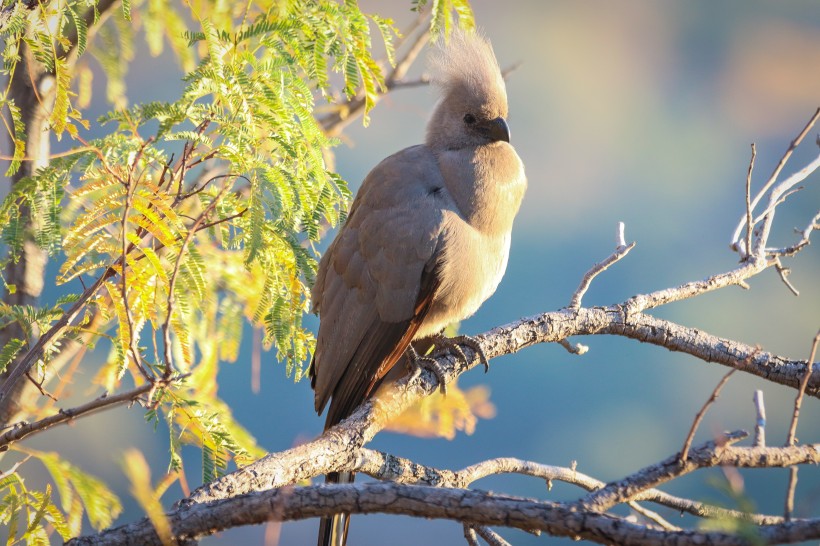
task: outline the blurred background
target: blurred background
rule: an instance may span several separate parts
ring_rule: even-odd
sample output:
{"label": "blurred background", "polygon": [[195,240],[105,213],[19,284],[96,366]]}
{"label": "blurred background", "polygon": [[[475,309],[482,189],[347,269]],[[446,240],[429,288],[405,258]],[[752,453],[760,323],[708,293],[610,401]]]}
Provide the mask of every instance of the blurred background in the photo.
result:
{"label": "blurred background", "polygon": [[[744,188],[752,141],[758,148],[752,188],[760,188],[793,138],[820,104],[820,10],[813,0],[782,2],[743,0],[669,2],[574,0],[498,2],[475,0],[476,21],[492,42],[502,68],[521,64],[508,78],[512,142],[525,163],[530,185],[515,227],[508,271],[496,294],[460,330],[475,335],[498,325],[565,306],[587,268],[614,250],[616,222],[625,221],[627,241],[638,242],[629,256],[596,279],[584,300],[586,306],[614,304],[637,294],[673,286],[734,268],[738,258],[727,246],[744,209]],[[512,456],[552,465],[571,466],[604,482],[619,478],[679,451],[696,413],[727,369],[626,339],[593,337],[575,340],[591,347],[586,356],[572,356],[559,346],[542,345],[494,361],[489,375],[475,370],[462,377],[461,386],[487,385],[498,414],[480,423],[473,435],[460,434],[452,441],[381,433],[370,446],[440,468],[456,469],[491,457]],[[750,280],[751,291],[731,288],[652,311],[654,315],[794,358],[806,358],[820,321],[820,256],[815,245],[787,263],[800,296],[793,296],[772,270]],[[267,451],[278,451],[320,434],[324,419],[313,413],[313,394],[306,380],[294,385],[271,354],[263,355],[260,393],[251,393],[251,338],[245,335],[245,357],[221,370],[220,394]],[[135,445],[145,453],[158,476],[167,467],[167,435],[145,424],[142,410],[122,408],[34,438],[32,448],[52,449],[61,441],[67,458],[113,484],[126,507],[121,524],[142,517],[119,467],[124,449]],[[353,188],[376,163],[396,150],[421,142],[435,98],[432,88],[399,90],[378,103],[369,126],[351,125],[336,153],[337,169]],[[736,373],[702,423],[695,442],[705,441],[722,430],[754,429],[753,391],[763,388],[768,415],[767,438],[771,446],[783,443],[792,411],[794,391]],[[464,544],[460,524],[383,516],[356,516],[351,524],[350,545]],[[179,70],[170,54],[155,58],[138,53],[126,82],[133,101],[170,100],[182,89]],[[201,541],[205,545],[254,544],[312,544],[315,540],[317,520],[236,529]],[[806,188],[779,209],[772,242],[782,247],[797,240],[792,228],[805,227],[820,205],[820,173],[806,180]],[[761,513],[782,514],[788,475],[787,470],[742,471],[743,493]],[[583,493],[560,483],[549,492],[542,481],[521,476],[477,481],[475,488],[552,500],[573,500]],[[738,506],[727,492],[722,472],[700,471],[662,488],[672,494]],[[796,495],[797,516],[820,515],[820,469],[803,467]],[[802,442],[820,442],[820,403],[812,397],[805,402],[797,435]],[[380,2],[362,1],[364,9],[394,17],[400,29],[412,19],[409,1]],[[787,177],[817,154],[812,133],[783,172]],[[499,532],[515,545],[568,542],[500,528]],[[190,485],[198,486],[197,451],[184,451]],[[693,523],[659,507],[673,523]],[[103,97],[103,81],[95,81],[95,97]],[[182,494],[175,486],[166,497],[171,502]],[[101,102],[89,120],[109,109]]]}

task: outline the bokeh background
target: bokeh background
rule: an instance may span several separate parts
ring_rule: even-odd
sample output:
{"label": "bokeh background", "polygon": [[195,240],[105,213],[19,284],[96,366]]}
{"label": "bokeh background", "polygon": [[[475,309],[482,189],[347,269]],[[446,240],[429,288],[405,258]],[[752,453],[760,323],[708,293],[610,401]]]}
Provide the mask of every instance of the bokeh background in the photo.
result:
{"label": "bokeh background", "polygon": [[[758,144],[753,186],[759,189],[788,145],[820,104],[820,10],[814,0],[642,1],[567,0],[502,2],[475,0],[476,20],[493,43],[502,67],[521,63],[508,79],[512,141],[526,165],[530,185],[515,227],[507,275],[495,295],[460,329],[473,335],[516,319],[566,306],[584,271],[614,250],[616,222],[625,221],[627,240],[638,244],[628,257],[595,280],[584,305],[604,305],[734,268],[738,257],[728,249],[729,238],[744,209],[744,187],[751,142]],[[626,339],[596,337],[577,340],[591,347],[586,356],[572,356],[559,346],[539,346],[494,361],[489,375],[473,370],[460,380],[461,386],[487,385],[498,415],[450,441],[381,433],[371,446],[427,464],[453,470],[491,457],[512,456],[565,467],[577,460],[578,470],[608,482],[679,451],[694,416],[727,369]],[[750,281],[751,291],[731,288],[652,311],[658,316],[795,358],[806,358],[820,321],[820,256],[815,245],[787,263],[801,297],[793,297],[772,270]],[[243,357],[220,373],[220,394],[266,449],[276,452],[319,434],[324,419],[315,415],[308,381],[293,384],[271,354],[263,355],[260,393],[251,393],[251,338],[247,335]],[[134,445],[144,452],[159,475],[167,465],[167,436],[145,424],[141,410],[124,408],[87,419],[32,440],[32,447],[63,450],[70,459],[113,484],[125,503],[122,524],[141,516],[119,467],[123,450]],[[370,127],[351,126],[336,153],[337,169],[355,190],[368,170],[389,153],[421,141],[435,97],[432,89],[418,88],[393,92],[374,109]],[[784,441],[795,394],[790,390],[736,373],[701,425],[697,442],[723,430],[754,429],[753,390],[764,390],[768,415],[767,438],[772,446]],[[460,524],[383,516],[356,516],[351,524],[351,545],[463,544]],[[132,101],[171,100],[182,87],[180,71],[170,55],[154,58],[139,52],[127,80]],[[317,520],[236,529],[201,541],[206,545],[253,544],[311,544],[315,539]],[[783,246],[796,240],[792,228],[805,226],[820,205],[820,174],[813,175],[804,190],[779,209],[773,242]],[[788,471],[741,471],[744,493],[762,513],[782,513]],[[577,499],[579,490],[558,483],[550,492],[539,479],[505,477],[478,482],[475,487],[550,500]],[[733,505],[720,471],[701,471],[663,487],[671,493]],[[798,516],[820,515],[820,471],[815,466],[801,469],[797,495]],[[820,404],[813,398],[805,402],[798,435],[803,442],[820,442]],[[365,9],[393,16],[401,29],[412,17],[409,1],[379,2],[362,2]],[[818,152],[811,134],[783,172],[786,176],[806,164]],[[499,528],[500,533],[516,545],[570,542]],[[198,486],[197,451],[185,451],[189,481]],[[102,80],[96,79],[96,101],[104,97]],[[99,102],[89,119],[109,109]],[[168,495],[169,503],[182,494],[175,487]],[[677,523],[679,515],[658,509]]]}

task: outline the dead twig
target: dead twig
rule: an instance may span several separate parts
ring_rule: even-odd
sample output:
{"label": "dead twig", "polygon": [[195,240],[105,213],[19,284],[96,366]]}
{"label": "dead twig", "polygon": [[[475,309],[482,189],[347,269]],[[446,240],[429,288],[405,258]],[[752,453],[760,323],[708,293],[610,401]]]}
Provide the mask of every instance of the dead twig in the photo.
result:
{"label": "dead twig", "polygon": [[[744,225],[747,229],[747,233],[753,233],[755,225],[760,219],[753,220],[749,226],[748,218],[766,194],[775,184],[782,170],[797,147],[809,132],[820,117],[820,109],[819,107],[804,127],[791,143],[774,169],[768,180],[747,206],[747,211],[736,227],[731,240],[731,248],[736,251],[741,251],[740,244],[740,238]],[[782,191],[773,191],[770,197],[770,205],[776,202],[785,190],[798,183],[806,177],[794,175],[787,180],[790,184],[782,184],[778,186]],[[758,238],[756,249],[746,248],[746,256],[758,256],[758,251],[762,250],[768,237],[768,229],[765,225]],[[752,240],[748,240],[748,244],[753,244]]]}
{"label": "dead twig", "polygon": [[490,528],[486,526],[479,525],[474,527],[473,527],[478,535],[486,541],[489,546],[512,546],[506,540]]}
{"label": "dead twig", "polygon": [[[146,383],[146,384],[131,390],[114,395],[104,395],[82,405],[68,409],[61,409],[56,413],[52,415],[31,423],[19,423],[0,435],[0,452],[8,450],[10,445],[30,436],[40,433],[57,425],[64,424],[76,419],[120,405],[131,403],[139,399],[146,393],[154,388],[154,384]],[[183,379],[190,374],[186,374],[169,379],[169,383]]]}
{"label": "dead twig", "polygon": [[758,389],[755,392],[753,399],[756,410],[756,416],[754,438],[754,447],[765,447],[766,443],[765,435],[766,415],[763,395],[763,391]]}
{"label": "dead twig", "polygon": [[694,420],[681,450],[680,457],[680,461],[681,465],[685,464],[692,441],[699,426],[708,409],[718,398],[722,388],[737,369],[732,368],[719,382],[708,399],[697,414]]}
{"label": "dead twig", "polygon": [[754,165],[756,157],[756,148],[755,143],[751,143],[751,157],[748,169],[746,181],[746,190],[745,194],[746,198],[746,243],[744,251],[746,255],[745,259],[747,259],[751,256],[753,223],[752,218],[751,191],[751,182]]}
{"label": "dead twig", "polygon": [[[796,437],[796,431],[802,402],[806,388],[813,372],[813,364],[820,338],[820,331],[818,331],[813,340],[806,370],[795,398],[793,414],[787,436],[786,447],[791,447],[795,445]],[[786,496],[784,517],[787,521],[791,520],[794,506],[794,496],[796,488],[798,468],[795,466],[790,469],[790,476]]]}
{"label": "dead twig", "polygon": [[616,236],[617,245],[615,251],[608,257],[604,260],[594,265],[591,269],[587,271],[578,287],[572,297],[568,306],[569,309],[576,309],[580,308],[582,299],[591,284],[592,280],[599,274],[604,271],[613,264],[625,257],[631,249],[636,245],[635,241],[627,245],[624,239],[624,223],[619,221]]}

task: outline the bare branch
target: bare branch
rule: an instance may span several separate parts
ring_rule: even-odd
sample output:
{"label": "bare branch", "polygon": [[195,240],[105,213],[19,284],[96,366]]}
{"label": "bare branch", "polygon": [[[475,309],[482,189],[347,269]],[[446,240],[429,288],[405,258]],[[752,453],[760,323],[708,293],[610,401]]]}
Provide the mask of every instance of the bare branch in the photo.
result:
{"label": "bare branch", "polygon": [[[803,397],[813,373],[813,364],[808,364],[806,368],[799,386],[798,392],[795,399],[793,414],[787,436],[786,446],[793,446],[795,442],[796,429]],[[820,340],[820,331],[818,331],[813,340],[808,362],[813,363]]]}
{"label": "bare branch", "polygon": [[[776,182],[783,168],[791,156],[793,152],[809,132],[820,116],[820,108],[818,108],[812,117],[794,140],[790,144],[778,163],[769,179],[752,201],[749,208],[753,211],[769,190]],[[738,251],[738,244],[740,236],[747,218],[743,217],[739,222],[732,237],[732,248]],[[766,239],[768,235],[768,229],[766,232],[761,234],[761,239]],[[775,193],[774,191],[770,197],[770,203],[774,202],[778,199],[772,199]],[[747,249],[747,254],[752,254],[752,249]],[[799,180],[795,180],[794,184],[799,183],[805,176]]]}
{"label": "bare branch", "polygon": [[795,286],[788,280],[788,276],[792,271],[788,268],[784,267],[781,263],[779,257],[775,257],[774,260],[774,264],[776,269],[782,281],[792,293],[795,296],[799,296],[799,292]]}
{"label": "bare branch", "polygon": [[464,536],[469,546],[480,546],[480,543],[478,541],[477,535],[473,527],[465,523],[463,524]]}
{"label": "bare branch", "polygon": [[617,504],[644,498],[638,494],[649,489],[700,468],[723,466],[745,468],[764,468],[787,467],[796,464],[815,464],[820,461],[820,444],[785,447],[739,447],[730,445],[748,436],[743,430],[725,434],[720,442],[708,442],[692,450],[685,464],[681,465],[677,453],[661,462],[647,467],[620,480],[610,483],[605,487],[588,495],[577,504],[580,508],[597,511],[604,511]]}
{"label": "bare branch", "polygon": [[671,531],[679,531],[681,528],[670,523],[659,514],[646,508],[634,501],[629,501],[627,504],[631,509],[642,516],[646,519],[654,523],[663,529]]}
{"label": "bare branch", "polygon": [[617,504],[623,503],[634,499],[637,494],[641,492],[702,467],[712,467],[718,465],[721,458],[721,452],[730,444],[741,440],[748,435],[743,430],[727,434],[718,441],[712,441],[702,444],[693,450],[690,457],[682,462],[678,454],[672,456],[659,463],[650,466],[620,480],[610,483],[603,488],[588,495],[577,503],[579,508],[598,512],[605,511]]}
{"label": "bare branch", "polygon": [[[786,445],[788,447],[794,446],[796,438],[796,431],[803,397],[810,378],[812,374],[812,364],[809,364],[802,380],[795,399],[793,414],[787,436]],[[787,490],[784,516],[787,521],[791,520],[794,504],[794,496],[796,488],[798,471],[797,467],[790,468],[790,476]],[[820,331],[818,331],[813,340],[808,363],[813,363],[820,338]]]}
{"label": "bare branch", "polygon": [[766,444],[765,434],[766,416],[763,393],[761,389],[756,390],[753,398],[756,410],[756,420],[754,436],[754,447],[764,447]]}
{"label": "bare branch", "polygon": [[61,409],[55,414],[32,423],[21,423],[13,425],[11,429],[0,435],[0,451],[6,451],[11,444],[54,427],[94,413],[120,405],[134,402],[152,389],[153,384],[147,384],[119,394],[109,396],[104,395],[82,405],[65,410]]}
{"label": "bare branch", "polygon": [[578,355],[582,355],[589,351],[589,347],[580,343],[572,344],[566,339],[558,340],[559,345],[566,349],[569,353]]}
{"label": "bare branch", "polygon": [[488,527],[480,525],[473,527],[478,535],[482,537],[486,541],[489,546],[512,546],[505,539]]}
{"label": "bare branch", "polygon": [[746,244],[744,250],[747,258],[751,256],[752,244],[752,233],[753,229],[751,197],[751,181],[756,155],[756,147],[753,142],[751,145],[751,156],[746,181],[746,190],[745,194],[746,198]]}
{"label": "bare branch", "polygon": [[625,257],[631,249],[636,245],[635,241],[626,246],[624,238],[624,223],[619,221],[617,235],[617,246],[614,252],[604,260],[594,265],[584,276],[579,286],[576,290],[571,299],[568,308],[572,309],[576,309],[580,308],[582,299],[591,284],[592,280],[599,274],[607,269],[613,264]]}
{"label": "bare branch", "polygon": [[[281,521],[326,516],[341,512],[354,514],[389,513],[419,517],[448,519],[476,525],[498,525],[526,530],[538,529],[554,536],[565,536],[607,544],[668,545],[700,544],[704,546],[745,546],[748,538],[734,533],[660,530],[633,523],[622,518],[606,514],[578,512],[568,505],[462,489],[450,489],[390,483],[368,483],[291,487],[257,492],[204,504],[190,505],[167,515],[176,537],[190,538],[236,526],[262,523],[274,519]],[[152,546],[161,544],[150,522],[144,520],[69,541],[67,546],[135,545]],[[811,519],[759,527],[758,534],[762,544],[784,543],[810,540],[820,538],[820,520]]]}
{"label": "bare branch", "polygon": [[[511,474],[518,474],[544,479],[549,490],[554,480],[578,486],[587,491],[595,491],[603,488],[606,484],[581,472],[574,468],[560,467],[514,458],[496,458],[480,462],[458,471],[439,469],[419,464],[404,458],[368,449],[363,447],[359,452],[358,462],[353,470],[381,480],[388,480],[398,483],[430,485],[440,487],[466,488],[476,481],[490,475]],[[741,519],[760,525],[776,524],[785,521],[783,517],[758,514],[726,509],[712,505],[671,495],[657,489],[648,489],[635,497],[635,501],[647,501],[662,505],[678,511],[706,518]],[[630,501],[630,506],[639,511],[641,507],[636,508]]]}
{"label": "bare branch", "polygon": [[737,369],[732,369],[722,378],[713,391],[709,399],[704,404],[696,416],[681,450],[680,459],[680,463],[684,464],[686,461],[690,447],[696,432],[707,410],[718,398],[722,388]]}
{"label": "bare branch", "polygon": [[811,220],[803,231],[796,230],[801,236],[801,238],[798,242],[791,246],[778,249],[766,249],[766,252],[775,256],[792,256],[801,250],[806,246],[810,244],[810,236],[813,231],[820,230],[820,212],[818,212]]}

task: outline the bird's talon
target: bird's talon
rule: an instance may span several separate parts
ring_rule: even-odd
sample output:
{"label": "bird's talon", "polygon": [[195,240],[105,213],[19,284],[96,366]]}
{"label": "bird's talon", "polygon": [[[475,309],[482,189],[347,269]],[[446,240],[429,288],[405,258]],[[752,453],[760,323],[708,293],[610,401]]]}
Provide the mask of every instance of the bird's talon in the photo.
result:
{"label": "bird's talon", "polygon": [[444,395],[448,394],[445,380],[446,376],[445,372],[441,365],[434,359],[428,357],[420,356],[414,347],[410,345],[407,350],[408,356],[408,368],[410,368],[411,374],[408,382],[415,380],[420,375],[422,368],[430,371],[436,378],[439,384],[441,393]]}
{"label": "bird's talon", "polygon": [[446,347],[456,354],[457,357],[468,366],[472,361],[466,357],[466,355],[459,345],[465,345],[474,351],[478,357],[480,362],[484,365],[486,374],[490,369],[489,361],[479,343],[475,338],[465,335],[461,335],[450,338],[439,333],[434,339],[437,346],[442,348]]}

